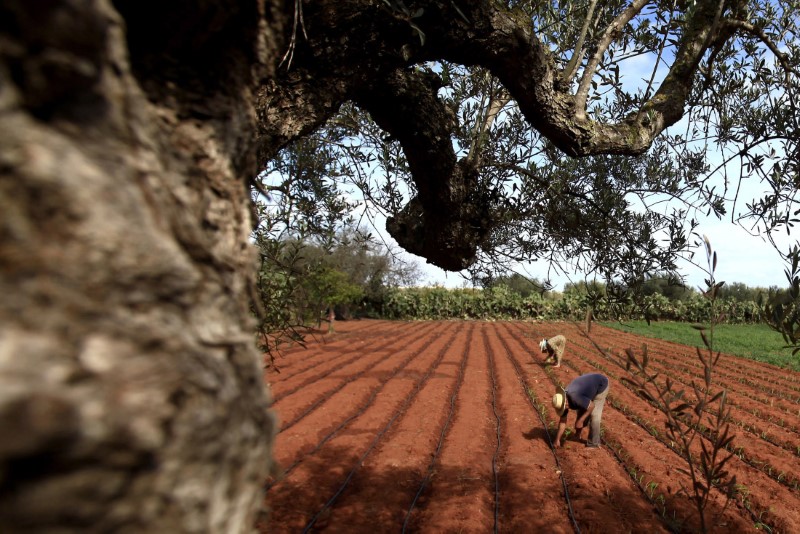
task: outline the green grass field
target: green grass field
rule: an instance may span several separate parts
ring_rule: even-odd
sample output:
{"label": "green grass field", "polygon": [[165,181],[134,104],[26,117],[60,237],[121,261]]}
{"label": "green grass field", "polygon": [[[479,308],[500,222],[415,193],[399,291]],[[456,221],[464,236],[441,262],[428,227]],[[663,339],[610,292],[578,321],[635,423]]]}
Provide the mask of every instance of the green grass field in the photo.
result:
{"label": "green grass field", "polygon": [[[793,357],[791,348],[786,348],[782,336],[765,325],[717,325],[713,333],[713,346],[714,350],[768,363],[800,372],[800,353]],[[612,322],[602,322],[605,326],[647,337],[667,340],[695,347],[704,347],[699,331],[690,324],[674,322],[651,322],[649,326],[645,321],[629,321],[624,323]],[[711,335],[707,329],[706,336]]]}

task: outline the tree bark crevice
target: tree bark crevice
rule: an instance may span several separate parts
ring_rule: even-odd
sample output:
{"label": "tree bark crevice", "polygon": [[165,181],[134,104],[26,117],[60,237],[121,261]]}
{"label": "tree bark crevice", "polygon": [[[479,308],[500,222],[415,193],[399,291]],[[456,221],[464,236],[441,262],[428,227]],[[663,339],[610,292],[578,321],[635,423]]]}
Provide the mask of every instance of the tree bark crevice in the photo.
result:
{"label": "tree bark crevice", "polygon": [[0,446],[0,525],[13,532],[128,528],[152,532],[250,532],[262,498],[262,484],[271,469],[271,451],[276,426],[256,349],[247,288],[254,283],[255,251],[247,239],[253,225],[247,180],[256,173],[255,145],[254,72],[270,72],[269,66],[259,66],[255,38],[266,22],[258,17],[241,27],[242,9],[233,18],[221,10],[212,18],[219,31],[204,46],[220,47],[216,66],[183,64],[180,71],[170,70],[180,54],[143,58],[138,47],[129,48],[131,35],[148,29],[135,19],[122,21],[107,1],[64,2],[42,21],[36,1],[4,3],[0,43],[0,69],[4,123],[0,138],[0,287],[0,423],[5,434],[19,437]]}

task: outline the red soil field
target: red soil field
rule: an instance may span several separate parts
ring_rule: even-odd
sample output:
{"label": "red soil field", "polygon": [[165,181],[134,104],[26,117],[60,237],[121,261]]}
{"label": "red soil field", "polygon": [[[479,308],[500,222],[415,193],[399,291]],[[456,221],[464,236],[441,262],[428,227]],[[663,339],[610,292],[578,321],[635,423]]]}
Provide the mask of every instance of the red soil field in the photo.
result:
{"label": "red soil field", "polygon": [[[687,464],[666,435],[663,415],[625,383],[624,350],[647,344],[651,369],[679,384],[692,400],[692,382],[702,385],[702,369],[694,348],[627,334],[595,324],[588,335],[580,324],[562,323],[453,321],[399,322],[364,320],[336,323],[337,333],[309,338],[306,347],[286,350],[265,373],[281,424],[274,451],[284,473],[265,482],[265,506],[269,511],[257,526],[261,532],[297,532],[317,530],[354,533],[395,532],[693,532],[699,527],[698,515],[683,489],[690,487],[689,477],[680,470]],[[728,471],[736,476],[740,492],[726,507],[721,492],[715,492],[706,512],[713,532],[800,532],[800,373],[722,354],[714,375],[714,387],[727,390],[733,439]],[[591,450],[572,435],[561,450],[552,447],[557,417],[550,403],[556,387],[590,371],[607,374],[611,385],[603,416],[603,447]],[[568,337],[561,368],[546,366],[537,342],[558,333]]]}

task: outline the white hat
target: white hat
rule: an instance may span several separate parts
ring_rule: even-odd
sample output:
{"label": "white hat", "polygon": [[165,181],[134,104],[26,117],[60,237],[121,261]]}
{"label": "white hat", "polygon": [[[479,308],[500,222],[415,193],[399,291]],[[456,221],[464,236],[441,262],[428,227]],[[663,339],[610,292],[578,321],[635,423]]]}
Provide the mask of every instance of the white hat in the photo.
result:
{"label": "white hat", "polygon": [[559,386],[556,393],[554,395],[552,400],[553,406],[559,416],[563,415],[567,407],[566,402],[566,393],[564,389]]}
{"label": "white hat", "polygon": [[545,352],[547,349],[547,340],[543,338],[539,345],[541,352]]}

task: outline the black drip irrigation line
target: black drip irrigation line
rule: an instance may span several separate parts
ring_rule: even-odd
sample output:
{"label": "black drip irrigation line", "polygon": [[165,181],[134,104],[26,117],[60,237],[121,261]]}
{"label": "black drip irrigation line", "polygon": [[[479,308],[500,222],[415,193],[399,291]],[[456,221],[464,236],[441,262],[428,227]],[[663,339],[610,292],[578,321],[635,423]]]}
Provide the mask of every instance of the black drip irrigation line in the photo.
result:
{"label": "black drip irrigation line", "polygon": [[422,387],[429,379],[434,370],[437,368],[456,336],[454,335],[448,342],[439,352],[436,359],[426,373],[416,385],[414,390],[406,399],[403,404],[390,419],[381,431],[377,434],[368,448],[361,456],[346,478],[339,488],[334,494],[312,518],[303,530],[304,534],[310,531],[316,522],[323,513],[332,506],[347,487],[349,483],[363,463],[365,459],[377,445],[399,416],[404,413],[406,409],[419,393]]}
{"label": "black drip irrigation line", "polygon": [[[791,443],[784,441],[779,441],[775,438],[768,439],[765,435],[769,432],[762,427],[745,422],[741,417],[746,416],[752,416],[762,421],[766,421],[764,418],[753,413],[745,406],[729,398],[725,401],[730,407],[735,408],[732,415],[725,421],[729,424],[738,427],[747,433],[774,446],[794,455],[800,455],[800,451],[797,451]],[[650,361],[657,363],[655,367],[659,368],[658,374],[669,376],[672,380],[689,388],[694,386],[687,379],[675,375],[680,373],[696,378],[692,373],[693,369],[688,366],[673,364],[666,360],[662,356],[655,356],[658,352],[648,350]],[[768,406],[765,401],[752,397],[747,392],[739,391],[739,394],[753,402]],[[777,425],[782,431],[793,434],[798,434],[798,428]],[[716,382],[717,388],[732,390],[735,386],[731,384],[723,386],[721,382]],[[710,407],[705,407],[702,412],[713,416],[715,411]],[[697,386],[698,390],[702,391],[706,390],[701,386]],[[613,361],[614,360],[606,355],[606,360]]]}
{"label": "black drip irrigation line", "polygon": [[[760,380],[768,383],[772,383],[776,380],[783,380],[783,386],[792,391],[800,392],[800,387],[796,386],[797,382],[786,380],[787,374],[778,372],[778,376],[770,376],[770,373],[765,373],[760,370],[753,369],[751,373],[747,373],[743,378],[745,382],[743,382],[735,375],[730,374],[742,370],[733,362],[725,356],[735,356],[723,353],[719,362],[715,367],[715,372],[731,381],[741,383],[745,383],[754,389],[759,390],[766,394],[772,394],[762,384],[753,381],[753,379]],[[652,352],[663,354],[661,347],[669,347],[673,348],[684,347],[705,350],[704,348],[698,347],[652,338],[647,343]],[[790,394],[782,399],[796,404],[800,402],[800,396],[794,397]],[[764,363],[757,360],[752,360],[742,357],[737,358],[750,361],[757,364]],[[624,333],[630,336],[636,335],[625,331]],[[785,369],[777,368],[773,371],[780,371]],[[794,413],[790,409],[786,409],[788,413]],[[698,366],[698,370],[702,372],[701,366]]]}
{"label": "black drip irrigation line", "polygon": [[[528,393],[528,386],[524,378],[524,374],[508,345],[502,336],[498,336],[500,341],[507,353],[507,357],[514,367],[524,391],[525,395],[541,422],[548,440],[550,450],[558,469],[560,478],[569,515],[576,533],[580,534],[580,528],[574,515],[568,488],[564,475],[564,471],[557,456],[546,422],[543,416]],[[522,347],[513,332],[507,330]]]}
{"label": "black drip irrigation line", "polygon": [[[414,353],[397,367],[393,371],[389,378],[374,389],[369,398],[351,415],[345,419],[335,428],[322,439],[318,443],[314,448],[283,470],[282,474],[284,477],[303,461],[304,458],[314,454],[327,442],[352,421],[364,413],[373,403],[378,394],[383,390],[387,383],[401,371],[406,368],[409,363],[418,356],[423,353],[428,346],[444,335],[444,332],[439,334],[427,345]],[[265,484],[265,490],[268,491],[281,480],[275,480]],[[331,394],[325,396],[324,400],[328,400],[335,392],[331,392]],[[452,344],[455,334],[452,337],[445,346]]]}
{"label": "black drip irrigation line", "polygon": [[[308,415],[335,394],[340,391],[349,384],[360,378],[375,367],[385,361],[391,355],[388,355],[368,365],[367,367],[357,374],[349,375],[337,386],[325,393],[310,405],[306,410],[295,416],[295,418],[280,427],[279,433],[286,431]],[[425,349],[421,349],[414,353],[401,364],[402,368],[417,356]],[[317,378],[323,378],[340,369],[341,365],[333,369]],[[443,332],[435,336],[428,344],[433,343],[444,334]],[[396,342],[396,338],[392,338],[391,342],[382,346],[388,346],[392,343]],[[357,355],[353,360],[360,358]]]}
{"label": "black drip irrigation line", "polygon": [[[663,353],[658,349],[648,349],[651,362],[656,362],[664,372],[675,370],[691,376],[695,370],[699,374],[703,372],[701,367],[691,367],[683,363],[677,364],[668,361]],[[741,428],[751,434],[793,454],[800,455],[800,452],[795,453],[789,443],[781,443],[761,437],[762,430],[752,426],[746,428],[737,422],[743,423],[740,418],[731,417],[729,422]],[[579,331],[586,336],[595,348],[603,354],[606,359],[616,364],[620,369],[626,369],[621,363],[609,357],[599,345],[576,325]],[[730,399],[726,402],[744,414],[754,415],[756,418],[763,419],[749,410],[741,404]],[[767,404],[766,400],[755,397],[746,392],[739,390],[740,394],[751,401],[772,408],[776,408]],[[723,376],[729,381],[737,381],[734,377],[722,372],[715,366],[715,373]],[[686,379],[671,375],[671,379],[691,388]],[[797,428],[778,425],[784,431],[796,434],[800,434]],[[730,390],[734,388],[735,384],[730,384],[723,386],[721,382],[717,382],[717,387]],[[793,416],[794,412],[789,409],[778,407],[779,411]],[[751,387],[766,393],[759,384],[753,383]],[[713,415],[713,410],[706,407],[705,412]]]}
{"label": "black drip irrigation line", "polygon": [[499,501],[500,497],[499,480],[497,469],[497,460],[501,447],[501,420],[497,410],[496,395],[496,382],[494,370],[494,363],[493,352],[491,349],[485,329],[481,329],[484,345],[489,361],[489,366],[491,382],[492,402],[492,407],[496,422],[496,448],[492,460],[492,467],[495,485],[494,522],[494,533],[498,533],[499,517]]}
{"label": "black drip irrigation line", "polygon": [[[303,383],[291,389],[284,392],[278,397],[273,397],[273,404],[314,383],[347,365],[352,363],[362,357],[364,353],[371,352],[376,352],[392,345],[396,340],[396,336],[388,339],[380,339],[381,343],[371,343],[352,350],[353,356],[337,364],[327,371],[319,373],[305,379]],[[416,338],[408,343],[412,343],[424,338],[427,334],[429,329],[424,330],[415,330],[414,332],[420,335]],[[296,377],[306,372],[314,369],[316,365],[313,365],[290,376],[285,377],[288,379]],[[325,362],[328,363],[337,359],[346,357],[347,353],[343,353]],[[375,365],[383,360],[379,360]]]}
{"label": "black drip irrigation line", "polygon": [[[622,446],[618,442],[610,443],[604,438],[603,442],[607,449],[611,451],[617,461],[625,470],[628,476],[640,491],[644,498],[650,502],[659,512],[662,523],[672,532],[681,532],[682,530],[677,525],[682,523],[686,520],[680,520],[674,515],[671,521],[667,514],[668,510],[666,504],[666,496],[661,492],[663,500],[660,505],[657,499],[649,495],[645,487],[626,464],[621,452]],[[638,472],[638,465],[634,464],[633,470]],[[677,513],[673,508],[672,513]],[[656,482],[652,478],[650,482]],[[619,445],[620,450],[616,449]]]}
{"label": "black drip irrigation line", "polygon": [[[748,361],[756,365],[752,370],[753,376],[761,380],[769,381],[775,379],[783,381],[787,388],[800,392],[800,385],[797,380],[791,378],[792,374],[785,371],[790,370],[767,362],[734,355],[729,353],[723,353],[720,362],[720,367],[727,372],[736,372],[740,370],[739,365],[728,357],[732,356],[738,359]],[[705,351],[705,347],[699,347],[662,339],[651,338],[652,344],[669,347],[687,347],[693,349],[698,348]],[[636,333],[617,330],[612,328],[612,330],[623,333],[629,336],[636,337]]]}
{"label": "black drip irrigation line", "polygon": [[[611,451],[617,461],[623,468],[628,476],[634,483],[645,499],[655,506],[657,506],[653,499],[648,496],[644,488],[636,477],[631,474],[626,465],[623,459],[614,446],[611,446],[607,440],[601,437],[601,441],[605,445],[607,449]],[[671,531],[672,528],[665,516],[661,515],[661,520]],[[574,371],[578,372],[572,363],[564,362],[561,364],[570,368]],[[515,332],[513,332],[509,329],[511,336],[517,340],[517,342],[524,346],[524,344],[520,341]],[[551,382],[553,381],[552,376],[546,371]]]}
{"label": "black drip irrigation line", "polygon": [[[345,350],[327,362],[346,356],[348,353],[346,349],[357,341],[365,342],[364,348],[377,343],[385,342],[385,336],[376,335],[369,332],[370,327],[361,327],[358,329],[347,334],[354,334],[328,341],[325,337],[314,334],[310,336],[316,343],[314,347],[309,347],[309,343],[305,342],[296,347],[291,347],[279,353],[281,359],[292,360],[296,359],[296,355],[300,353],[310,353],[303,356],[304,361],[319,356],[325,356],[339,347]],[[292,378],[312,369],[316,365],[312,364],[307,367],[287,376],[287,378]],[[277,374],[283,375],[283,372],[277,363],[270,367]],[[380,324],[388,321],[379,321]],[[402,336],[402,331],[397,333]],[[371,328],[378,328],[376,325]],[[371,335],[363,335],[368,333]]]}
{"label": "black drip irrigation line", "polygon": [[[614,406],[614,399],[609,397],[612,406],[618,411],[627,419],[643,429],[657,441],[686,461],[681,452],[674,447],[667,444],[665,440],[652,434],[642,423],[638,417],[632,416],[627,411]],[[597,351],[607,359],[616,365],[621,369],[625,369],[620,363],[608,357],[603,349],[585,332],[576,324],[575,326],[582,335],[588,338]],[[747,460],[740,457],[738,459],[751,468],[784,486],[787,485],[778,480]],[[758,516],[754,510],[748,505],[742,506],[747,512],[754,523],[760,523],[769,524]],[[602,366],[588,361],[585,356],[579,355],[577,356],[588,365],[607,372]],[[571,364],[566,365],[577,372],[575,366]],[[634,392],[628,386],[624,388]],[[669,523],[665,516],[663,520]],[[578,345],[580,347],[585,349],[585,347]]]}
{"label": "black drip irrigation line", "polygon": [[405,517],[401,532],[405,533],[413,511],[419,498],[432,478],[434,467],[441,451],[444,439],[455,411],[455,403],[463,383],[464,372],[470,344],[474,327],[472,324],[468,337],[468,341],[463,352],[459,369],[459,373],[453,393],[450,398],[450,403],[448,416],[442,428],[436,448],[429,464],[426,476],[422,481],[410,505]]}
{"label": "black drip irrigation line", "polygon": [[[601,437],[601,440],[606,449],[610,450],[618,463],[622,466],[627,475],[639,490],[643,497],[657,509],[658,506],[654,499],[649,496],[639,480],[630,472],[627,465],[615,446],[610,444],[607,439]],[[670,531],[675,531],[674,527],[664,514],[659,514],[662,522]],[[580,373],[573,364],[565,361],[561,364],[571,369],[577,373]],[[640,421],[636,420],[631,421],[641,427],[649,433],[648,429],[643,426]],[[610,405],[616,409],[613,398],[609,398]],[[602,349],[589,338],[598,350],[602,353]],[[626,418],[631,419],[624,411],[618,409]],[[582,360],[586,361],[584,357],[579,355]],[[586,333],[581,331],[582,334],[589,337]],[[552,376],[548,373],[548,377],[552,380]],[[667,447],[675,452],[673,448]],[[513,332],[512,337],[516,337]]]}
{"label": "black drip irrigation line", "polygon": [[[780,476],[781,472],[773,473],[764,469],[765,465],[770,468],[774,467],[768,461],[756,459],[749,456],[743,456],[737,452],[737,448],[731,448],[729,444],[724,449],[737,457],[739,461],[762,473],[772,480],[792,491],[797,492],[800,488],[800,484],[795,477],[791,481],[787,478],[781,479]],[[622,369],[626,369],[620,363],[611,358],[609,358],[603,350],[591,337],[587,336],[590,341],[605,359],[615,364]],[[707,431],[702,428],[696,428],[698,434],[704,439],[710,442],[714,440]],[[607,373],[610,373],[602,365],[588,361],[584,356],[578,356],[589,365]],[[791,454],[791,451],[767,440],[762,440]],[[627,418],[647,430],[638,420],[635,420],[625,414]],[[653,407],[659,409],[652,401],[645,401]],[[627,385],[624,387],[635,394],[636,393],[631,387]],[[621,379],[617,379],[622,383],[625,384]],[[571,364],[570,367],[577,371]]]}
{"label": "black drip irrigation line", "polygon": [[[307,332],[305,338],[310,338],[316,343],[321,344],[322,346],[335,344],[341,342],[346,344],[352,341],[353,338],[358,339],[380,338],[381,336],[371,331],[377,326],[359,325],[353,330],[348,332],[346,337],[337,337],[336,339],[328,340],[325,335],[315,332],[313,327],[304,326],[301,328]],[[305,352],[310,350],[305,343],[296,342],[296,344],[286,348],[281,353],[283,357],[291,357],[300,352]],[[387,323],[387,320],[377,320],[378,323]],[[314,352],[322,352],[320,348],[314,348]]]}
{"label": "black drip irrigation line", "polygon": [[[666,443],[666,441],[658,436],[655,436],[646,428],[638,417],[629,415],[628,411],[614,406],[614,399],[609,399],[612,406],[630,421],[643,429],[670,450],[683,458],[681,452],[674,447]],[[625,369],[620,363],[608,358],[602,348],[586,333],[581,330],[579,326],[576,325],[581,334],[588,338],[594,347],[607,359],[621,368]],[[739,457],[739,460],[772,479],[781,484],[786,485],[756,466],[751,464],[750,462]],[[742,507],[748,512],[754,522],[759,523],[764,523],[755,512],[748,506]],[[578,355],[586,364],[604,371],[603,367],[588,361],[584,356]],[[578,372],[574,365],[570,364],[566,365],[577,372]],[[700,435],[708,439],[703,432],[699,431]],[[628,386],[624,389],[634,392]],[[655,407],[653,404],[648,402],[650,405]],[[605,442],[607,448],[609,443]],[[715,488],[719,491],[721,491],[719,488]],[[666,521],[666,517],[662,519]]]}
{"label": "black drip irrigation line", "polygon": [[[640,491],[645,499],[657,506],[654,500],[649,497],[639,480],[628,471],[627,466],[615,447],[610,444],[607,440],[601,438],[603,443],[612,453],[619,464],[625,469],[626,473]],[[642,428],[652,436],[648,429],[643,426],[640,420],[631,418],[624,410],[621,410],[614,405],[614,399],[609,396],[609,404],[633,423]],[[600,354],[605,355],[603,349],[587,334],[576,325],[576,327],[582,335],[588,338]],[[608,373],[602,366],[595,365],[590,362],[583,356],[578,353],[578,357],[588,365],[592,366]],[[665,515],[660,514],[661,520],[669,530],[675,530]],[[561,364],[579,373],[578,369],[571,363],[565,361]],[[666,447],[674,452],[678,452],[674,448],[670,447],[662,440],[654,436],[654,438],[660,442]],[[509,331],[515,339],[522,344],[515,332]],[[622,365],[612,359],[610,361],[623,369]],[[585,349],[581,344],[576,346]]]}

